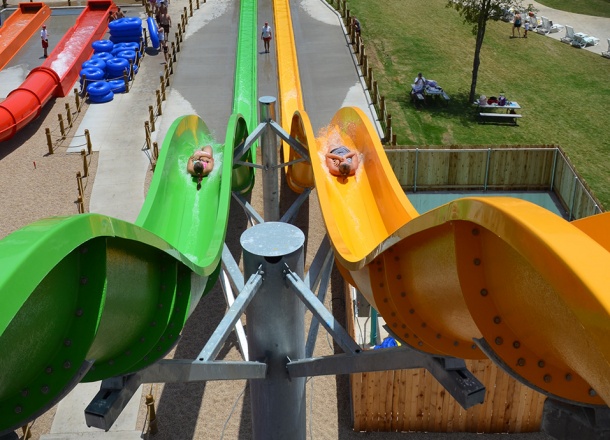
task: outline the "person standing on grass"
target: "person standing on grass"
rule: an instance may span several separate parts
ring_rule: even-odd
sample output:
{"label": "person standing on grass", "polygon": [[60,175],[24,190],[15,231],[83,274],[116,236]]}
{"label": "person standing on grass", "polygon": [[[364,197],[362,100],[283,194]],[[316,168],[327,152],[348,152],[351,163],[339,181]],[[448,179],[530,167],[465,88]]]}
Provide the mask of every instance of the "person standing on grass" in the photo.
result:
{"label": "person standing on grass", "polygon": [[272,33],[271,28],[268,23],[269,22],[265,22],[261,33],[261,39],[263,40],[264,44],[265,53],[269,53],[269,50],[270,42],[272,38]]}
{"label": "person standing on grass", "polygon": [[512,33],[512,37],[515,38],[515,29],[517,29],[518,35],[520,37],[521,37],[520,30],[522,23],[521,16],[519,12],[516,12],[514,16],[513,23]]}
{"label": "person standing on grass", "polygon": [[41,42],[43,50],[43,57],[46,58],[48,57],[47,51],[48,49],[48,44],[49,46],[48,40],[49,34],[46,28],[46,25],[43,24],[42,27],[40,34],[41,38]]}

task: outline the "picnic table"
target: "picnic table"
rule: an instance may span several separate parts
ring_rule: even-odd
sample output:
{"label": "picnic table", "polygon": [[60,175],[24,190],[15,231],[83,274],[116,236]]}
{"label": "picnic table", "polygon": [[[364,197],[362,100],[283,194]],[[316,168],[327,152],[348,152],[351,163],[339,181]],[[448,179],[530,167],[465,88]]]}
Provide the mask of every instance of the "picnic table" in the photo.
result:
{"label": "picnic table", "polygon": [[505,105],[499,105],[498,103],[482,104],[477,100],[474,104],[480,122],[508,122],[517,125],[517,119],[521,118],[522,114],[518,114],[514,111],[522,108],[516,101],[507,101]]}
{"label": "picnic table", "polygon": [[427,103],[431,99],[435,100],[439,100],[446,105],[450,102],[450,97],[442,88],[438,86],[426,85],[422,90],[416,91],[414,83],[410,86],[412,87],[411,95],[413,100],[417,103],[418,101],[423,103]]}

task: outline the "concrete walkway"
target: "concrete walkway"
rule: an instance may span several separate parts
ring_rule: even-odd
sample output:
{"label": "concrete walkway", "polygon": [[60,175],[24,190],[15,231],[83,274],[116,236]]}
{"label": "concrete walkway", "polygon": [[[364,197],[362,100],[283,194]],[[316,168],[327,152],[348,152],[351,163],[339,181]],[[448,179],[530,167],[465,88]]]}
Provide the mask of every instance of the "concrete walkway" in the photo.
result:
{"label": "concrete walkway", "polygon": [[[550,8],[534,1],[530,1],[539,12],[537,14],[538,18],[545,16],[555,24],[567,25],[572,27],[575,33],[581,32],[593,37],[599,38],[600,42],[598,45],[585,47],[584,50],[599,54],[609,50],[608,43],[608,38],[610,38],[610,18],[598,17],[571,13]],[[565,36],[565,29],[558,32],[545,35],[557,40]],[[581,50],[576,47],[575,50]]]}

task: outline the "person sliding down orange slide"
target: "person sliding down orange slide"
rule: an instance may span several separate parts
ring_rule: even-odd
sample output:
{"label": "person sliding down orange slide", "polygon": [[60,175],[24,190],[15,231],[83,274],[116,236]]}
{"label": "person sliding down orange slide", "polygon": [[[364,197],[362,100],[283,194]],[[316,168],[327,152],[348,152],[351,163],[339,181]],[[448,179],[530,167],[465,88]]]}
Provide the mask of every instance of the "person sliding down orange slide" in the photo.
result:
{"label": "person sliding down orange slide", "polygon": [[325,155],[326,159],[326,163],[331,174],[340,177],[346,178],[355,174],[360,162],[357,152],[351,150],[345,146],[341,146],[331,150],[330,152]]}

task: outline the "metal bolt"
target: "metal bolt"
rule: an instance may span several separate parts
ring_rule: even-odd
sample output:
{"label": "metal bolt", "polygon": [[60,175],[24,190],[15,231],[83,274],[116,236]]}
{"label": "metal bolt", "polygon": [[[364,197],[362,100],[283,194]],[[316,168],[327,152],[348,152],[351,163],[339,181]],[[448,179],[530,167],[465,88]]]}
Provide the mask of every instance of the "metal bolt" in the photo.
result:
{"label": "metal bolt", "polygon": [[520,342],[518,341],[514,341],[513,343],[513,347],[516,349],[520,348]]}
{"label": "metal bolt", "polygon": [[591,388],[590,390],[589,388],[588,394],[592,397],[596,396],[597,394],[595,390]]}
{"label": "metal bolt", "polygon": [[68,347],[72,345],[72,341],[69,339],[65,339],[64,342],[64,346]]}
{"label": "metal bolt", "polygon": [[484,288],[485,289],[481,289],[480,293],[482,297],[483,296],[484,297],[488,295],[488,290]]}
{"label": "metal bolt", "polygon": [[421,341],[419,341],[418,344],[418,346],[423,346],[423,342]]}
{"label": "metal bolt", "polygon": [[409,312],[410,314],[414,314],[415,312],[415,310],[414,309],[410,309]]}
{"label": "metal bolt", "polygon": [[84,254],[88,252],[88,247],[84,246],[82,246],[80,250],[81,253]]}
{"label": "metal bolt", "polygon": [[45,368],[45,373],[48,374],[52,374],[53,370],[54,369],[50,366],[49,366]]}
{"label": "metal bolt", "polygon": [[437,339],[441,339],[441,334],[437,334],[436,337]]}
{"label": "metal bolt", "polygon": [[387,297],[383,299],[384,304],[385,303],[389,303],[387,302],[389,301]]}
{"label": "metal bolt", "polygon": [[409,334],[407,333],[405,333],[404,336],[405,338],[409,338]]}
{"label": "metal bolt", "polygon": [[159,308],[163,308],[163,304],[161,302],[158,306]]}
{"label": "metal bolt", "polygon": [[481,260],[479,258],[475,258],[473,261],[474,265],[478,266],[479,265],[481,264]]}
{"label": "metal bolt", "polygon": [[541,368],[544,368],[545,364],[544,360],[539,360],[541,361],[538,361],[537,365]]}
{"label": "metal bolt", "polygon": [[20,406],[16,406],[14,410],[14,411],[16,414],[20,414],[22,411],[22,407]]}
{"label": "metal bolt", "polygon": [[552,379],[551,375],[548,374],[544,375],[544,379],[543,377],[544,382],[549,383],[550,383]]}
{"label": "metal bolt", "polygon": [[427,326],[427,325],[424,321],[421,325],[422,328],[426,328]]}
{"label": "metal bolt", "polygon": [[520,366],[525,366],[526,361],[525,360],[524,358],[519,358],[517,362],[517,365]]}
{"label": "metal bolt", "polygon": [[478,228],[474,228],[473,230],[472,228],[472,235],[476,236],[479,235],[479,230]]}
{"label": "metal bolt", "polygon": [[394,317],[396,316],[396,313],[395,312],[391,312],[391,316]]}
{"label": "metal bolt", "polygon": [[396,276],[397,281],[398,280],[402,279],[402,277],[400,274]]}
{"label": "metal bolt", "polygon": [[41,391],[43,394],[47,394],[49,391],[49,387],[48,385],[44,385],[41,387]]}
{"label": "metal bolt", "polygon": [[493,319],[493,322],[496,324],[500,324],[502,320],[501,321],[501,317],[497,316],[496,315]]}
{"label": "metal bolt", "polygon": [[66,360],[63,365],[64,369],[70,369],[71,367],[71,362],[68,360]]}
{"label": "metal bolt", "polygon": [[154,320],[151,324],[152,327],[155,327],[157,324],[156,320],[155,322]]}
{"label": "metal bolt", "polygon": [[140,340],[140,342],[145,342],[145,337],[141,337]]}
{"label": "metal bolt", "polygon": [[382,282],[383,283],[379,283],[379,287],[382,288],[384,287],[384,283]]}
{"label": "metal bolt", "polygon": [[21,390],[21,394],[23,397],[27,397],[29,394],[29,389],[27,388],[25,388]]}
{"label": "metal bolt", "polygon": [[459,344],[459,342],[458,341],[454,341],[453,344],[453,345],[457,347]]}
{"label": "metal bolt", "polygon": [[86,285],[88,282],[88,278],[86,277],[82,277],[80,278],[80,282],[82,285]]}
{"label": "metal bolt", "polygon": [[476,344],[472,344],[471,347],[471,349],[476,350],[478,348]]}
{"label": "metal bolt", "polygon": [[571,381],[572,379],[572,375],[571,373],[567,373],[565,376],[565,380],[567,381]]}
{"label": "metal bolt", "polygon": [[77,317],[81,317],[83,314],[83,309],[77,309],[76,311],[76,315]]}
{"label": "metal bolt", "polygon": [[403,291],[400,293],[401,297],[404,297],[402,298],[406,297],[406,292]]}
{"label": "metal bolt", "polygon": [[496,345],[501,345],[503,342],[503,338],[501,337],[496,337],[495,340]]}
{"label": "metal bolt", "polygon": [[399,325],[395,322],[391,325],[395,328],[399,327],[397,326]]}

